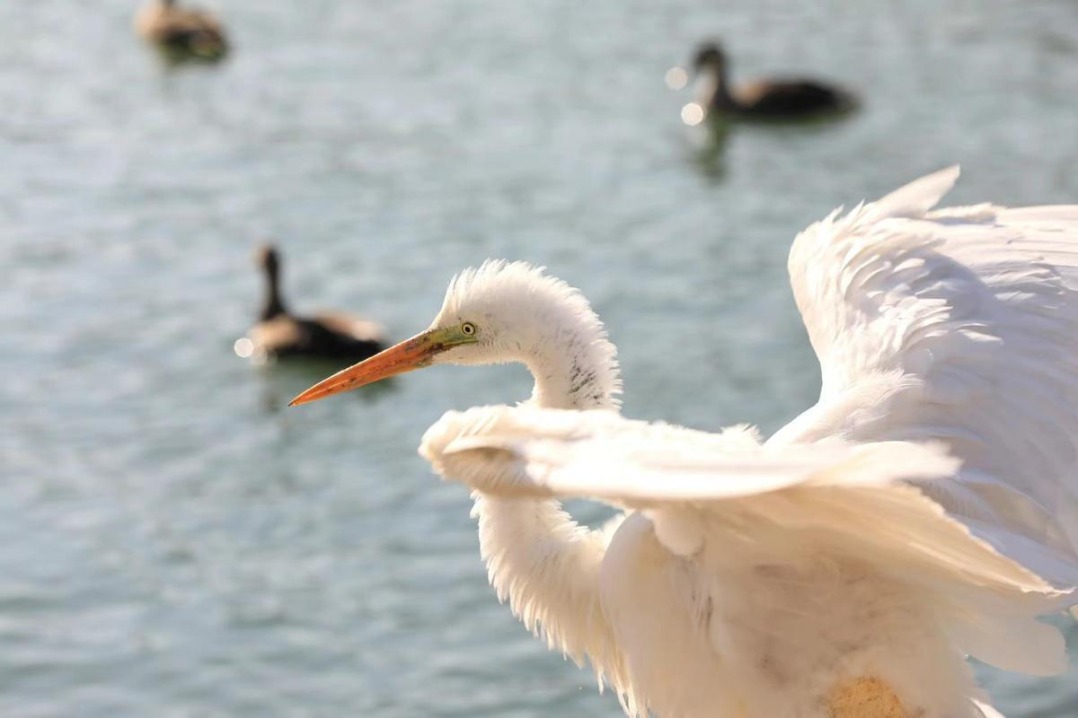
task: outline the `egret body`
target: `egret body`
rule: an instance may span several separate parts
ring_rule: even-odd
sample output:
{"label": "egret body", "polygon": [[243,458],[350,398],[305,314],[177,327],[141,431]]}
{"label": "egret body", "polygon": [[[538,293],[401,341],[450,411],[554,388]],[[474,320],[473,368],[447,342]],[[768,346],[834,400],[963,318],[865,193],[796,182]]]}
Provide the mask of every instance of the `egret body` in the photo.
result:
{"label": "egret body", "polygon": [[[527,627],[578,663],[588,661],[634,716],[749,718],[976,718],[999,715],[985,703],[964,658],[967,654],[1006,669],[1044,676],[1066,666],[1062,636],[1036,617],[1071,606],[1078,579],[1075,461],[1078,443],[1078,206],[1008,209],[989,205],[931,210],[958,177],[956,168],[923,178],[879,200],[818,222],[796,237],[788,262],[794,294],[823,370],[820,401],[764,443],[745,426],[715,434],[624,419],[617,413],[620,384],[614,348],[581,293],[523,263],[490,262],[457,276],[429,329],[316,385],[293,400],[302,404],[429,364],[525,363],[536,379],[531,400],[519,408],[486,407],[447,414],[427,432],[420,450],[443,476],[473,488],[482,554],[493,586]],[[595,531],[576,524],[557,501],[575,496],[605,501],[625,512]]]}

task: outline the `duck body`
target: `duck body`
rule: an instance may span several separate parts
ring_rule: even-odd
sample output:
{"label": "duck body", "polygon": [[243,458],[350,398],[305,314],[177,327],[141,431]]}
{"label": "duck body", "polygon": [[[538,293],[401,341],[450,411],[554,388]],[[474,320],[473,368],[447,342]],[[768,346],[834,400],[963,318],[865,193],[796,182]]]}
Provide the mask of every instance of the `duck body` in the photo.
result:
{"label": "duck body", "polygon": [[711,104],[712,108],[724,112],[762,118],[778,118],[814,115],[843,111],[854,106],[853,98],[842,91],[811,80],[789,79],[757,82],[737,88],[736,96],[732,98],[720,95]]}
{"label": "duck body", "polygon": [[260,249],[256,258],[265,275],[266,295],[258,321],[249,331],[247,337],[253,346],[253,354],[265,358],[294,357],[311,357],[359,360],[373,355],[386,347],[384,327],[375,322],[341,312],[325,312],[306,317],[293,315],[285,306],[280,294],[280,257],[276,249],[267,245]]}
{"label": "duck body", "polygon": [[222,25],[212,13],[203,9],[179,7],[174,0],[154,0],[140,9],[135,18],[135,29],[139,36],[176,58],[193,58],[207,60],[219,60],[228,53],[228,42]]}
{"label": "duck body", "polygon": [[310,317],[295,317],[288,314],[281,314],[270,319],[260,321],[250,330],[248,337],[263,355],[275,357],[301,356],[358,360],[374,355],[385,348],[382,327],[376,323],[342,313],[321,313]]}
{"label": "duck body", "polygon": [[857,106],[856,96],[842,88],[807,78],[779,78],[757,81],[733,87],[728,78],[728,61],[724,52],[717,44],[709,43],[699,49],[694,60],[695,72],[701,77],[698,101],[708,114],[751,119],[800,119],[847,112]]}

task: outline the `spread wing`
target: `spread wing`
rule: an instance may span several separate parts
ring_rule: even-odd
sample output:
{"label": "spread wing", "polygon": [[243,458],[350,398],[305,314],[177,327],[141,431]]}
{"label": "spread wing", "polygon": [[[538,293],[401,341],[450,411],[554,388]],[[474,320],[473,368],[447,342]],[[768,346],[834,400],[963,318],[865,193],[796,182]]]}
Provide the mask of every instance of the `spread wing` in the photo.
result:
{"label": "spread wing", "polygon": [[957,167],[924,177],[871,204],[860,206],[842,217],[837,212],[798,235],[788,262],[794,296],[821,364],[822,388],[819,403],[771,438],[773,444],[811,442],[832,436],[851,441],[941,441],[964,465],[956,479],[925,486],[929,494],[984,539],[1058,585],[1078,586],[1078,205],[1008,209],[987,204],[931,211],[958,177]]}
{"label": "spread wing", "polygon": [[978,538],[906,480],[944,481],[956,471],[958,462],[934,445],[899,442],[852,444],[830,441],[804,445],[762,445],[738,429],[715,435],[668,425],[627,420],[612,412],[554,410],[525,407],[481,407],[447,414],[426,433],[420,451],[441,475],[492,496],[590,498],[641,511],[652,522],[656,538],[673,554],[692,557],[706,544],[729,547],[730,532],[747,538],[753,555],[742,559],[770,564],[797,563],[807,556],[836,555],[851,558],[934,598],[926,602],[947,612],[948,631],[962,650],[1001,667],[1033,673],[1053,673],[1065,666],[1062,639],[1056,628],[1035,622],[1035,616],[1067,605],[1071,598]]}
{"label": "spread wing", "polygon": [[772,448],[760,445],[754,434],[739,426],[718,435],[668,424],[628,420],[611,411],[546,410],[528,406],[494,406],[447,413],[426,432],[419,451],[438,471],[481,491],[502,495],[598,499],[622,507],[645,508],[676,501],[698,504],[749,498],[777,491],[811,487],[875,487],[895,485],[902,478],[934,478],[953,474],[959,463],[933,447],[899,441],[857,445],[829,442]]}

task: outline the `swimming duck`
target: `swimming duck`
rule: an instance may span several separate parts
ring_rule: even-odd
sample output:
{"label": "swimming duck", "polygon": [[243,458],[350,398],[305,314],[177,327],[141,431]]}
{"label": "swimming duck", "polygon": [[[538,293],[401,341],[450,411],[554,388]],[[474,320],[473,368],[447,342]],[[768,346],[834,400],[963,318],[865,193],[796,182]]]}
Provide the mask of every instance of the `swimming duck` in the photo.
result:
{"label": "swimming duck", "polygon": [[140,9],[135,18],[135,29],[140,36],[177,59],[188,57],[206,60],[218,60],[228,52],[228,45],[223,28],[217,18],[209,11],[197,8],[180,8],[174,0],[152,0]]}
{"label": "swimming duck", "polygon": [[856,98],[846,90],[812,80],[797,78],[766,79],[731,87],[728,78],[729,62],[725,53],[717,43],[709,42],[700,46],[693,60],[694,72],[701,78],[698,103],[706,113],[721,113],[736,117],[770,119],[794,119],[846,111],[855,108]]}
{"label": "swimming duck", "polygon": [[296,356],[361,359],[371,356],[386,347],[384,329],[377,323],[343,313],[333,312],[322,313],[309,317],[298,317],[290,313],[282,300],[280,290],[280,255],[272,245],[263,245],[256,254],[256,262],[264,273],[266,292],[258,322],[250,329],[247,335],[236,342],[235,351],[239,356],[273,357]]}

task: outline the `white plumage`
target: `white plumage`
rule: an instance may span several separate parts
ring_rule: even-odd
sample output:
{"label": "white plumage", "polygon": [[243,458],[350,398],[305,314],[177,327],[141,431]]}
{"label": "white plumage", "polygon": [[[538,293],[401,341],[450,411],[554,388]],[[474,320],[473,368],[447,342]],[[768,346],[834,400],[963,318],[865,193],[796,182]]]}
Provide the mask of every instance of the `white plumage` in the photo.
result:
{"label": "white plumage", "polygon": [[[525,407],[483,407],[446,415],[425,435],[420,451],[442,475],[502,499],[598,498],[635,513],[618,528],[599,569],[598,601],[615,645],[631,648],[611,660],[588,654],[621,693],[630,713],[642,713],[645,705],[661,716],[738,715],[743,703],[751,715],[828,716],[823,700],[838,682],[868,675],[890,684],[913,715],[967,716],[973,687],[959,652],[967,652],[1001,667],[1041,674],[1061,670],[1064,650],[1057,629],[1035,622],[1034,616],[1065,607],[1071,598],[978,539],[918,490],[898,480],[913,477],[943,482],[959,465],[938,447],[904,442],[850,444],[834,441],[778,447],[760,445],[740,431],[716,435],[626,420],[611,412],[548,410]],[[551,606],[534,606],[522,616],[543,623]],[[538,594],[536,590],[510,583],[509,600]],[[488,536],[483,545],[518,544],[507,536]],[[669,669],[701,671],[690,682]],[[512,573],[508,562],[491,566]]]}
{"label": "white plumage", "polygon": [[[443,476],[474,488],[482,554],[496,591],[530,629],[577,662],[588,660],[632,715],[668,718],[969,718],[997,715],[976,688],[964,657],[969,654],[1006,669],[1042,675],[1066,666],[1059,630],[1035,619],[1078,602],[1078,534],[1075,463],[1078,452],[1078,206],[1007,209],[987,205],[931,211],[958,176],[954,168],[923,178],[878,201],[816,223],[795,239],[789,264],[794,294],[822,366],[821,400],[764,444],[745,426],[714,434],[626,420],[616,414],[619,383],[614,349],[580,292],[521,263],[490,262],[455,279],[432,327],[412,339],[322,382],[297,398],[299,404],[430,363],[523,362],[537,378],[532,400],[522,408],[488,407],[447,414],[425,435],[421,451]],[[557,498],[598,498],[626,511],[597,531],[578,526],[560,507]]]}

